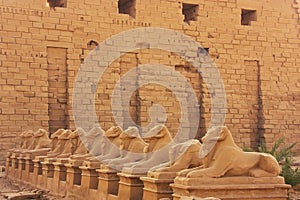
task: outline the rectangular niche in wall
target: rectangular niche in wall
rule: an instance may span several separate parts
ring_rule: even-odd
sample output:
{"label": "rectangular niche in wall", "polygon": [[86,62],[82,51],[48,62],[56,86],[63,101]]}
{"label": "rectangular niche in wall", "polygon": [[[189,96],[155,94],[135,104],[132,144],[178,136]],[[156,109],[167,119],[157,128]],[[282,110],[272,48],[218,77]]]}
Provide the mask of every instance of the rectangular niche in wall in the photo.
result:
{"label": "rectangular niche in wall", "polygon": [[251,25],[251,21],[257,21],[257,14],[256,10],[252,10],[242,9],[241,12],[241,25],[249,25],[247,26]]}
{"label": "rectangular niche in wall", "polygon": [[47,5],[52,8],[60,7],[65,8],[67,7],[67,0],[47,0]]}
{"label": "rectangular niche in wall", "polygon": [[118,9],[120,14],[127,14],[132,17],[135,18],[136,12],[136,0],[119,0],[118,3]]}
{"label": "rectangular niche in wall", "polygon": [[54,133],[57,130],[61,128],[68,128],[67,105],[68,107],[68,94],[67,71],[67,48],[47,47],[47,51],[48,73],[48,102],[49,124],[49,129],[50,133]]}
{"label": "rectangular niche in wall", "polygon": [[186,22],[193,21],[197,21],[198,14],[199,10],[199,6],[196,4],[191,4],[183,3],[182,8],[182,13],[184,16],[184,21]]}

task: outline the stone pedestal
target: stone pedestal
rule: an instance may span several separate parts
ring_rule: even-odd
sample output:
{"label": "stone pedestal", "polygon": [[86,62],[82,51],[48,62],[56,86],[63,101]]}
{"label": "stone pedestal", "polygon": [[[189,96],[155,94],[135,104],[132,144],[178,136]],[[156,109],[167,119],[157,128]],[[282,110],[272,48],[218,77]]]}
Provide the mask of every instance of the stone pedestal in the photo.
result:
{"label": "stone pedestal", "polygon": [[119,199],[130,200],[141,200],[143,197],[143,187],[144,187],[143,183],[140,179],[140,177],[147,175],[145,174],[134,174],[122,173],[123,172],[116,174],[120,177],[118,195]]}
{"label": "stone pedestal", "polygon": [[67,174],[67,170],[64,164],[60,162],[54,162],[53,164],[54,168],[54,172],[53,176],[52,183],[51,185],[47,185],[47,188],[55,194],[56,196],[63,197],[66,195],[66,187],[63,187],[67,185],[65,184],[61,184],[62,182],[66,182]]}
{"label": "stone pedestal", "polygon": [[82,172],[81,175],[81,188],[84,190],[94,189],[97,190],[98,188],[98,173],[97,173],[95,168],[90,168],[83,166],[82,166],[78,168],[80,168]]}
{"label": "stone pedestal", "polygon": [[25,169],[26,170],[22,171],[22,181],[28,183],[30,183],[33,176],[32,176],[34,169],[34,164],[31,158],[27,158],[26,156],[25,161]]}
{"label": "stone pedestal", "polygon": [[88,160],[85,160],[82,165],[83,166],[88,167],[86,168],[100,169],[101,165],[101,163],[99,161],[95,160],[90,160],[92,161]]}
{"label": "stone pedestal", "polygon": [[78,167],[83,165],[84,160],[74,159],[69,159],[68,164],[70,164],[70,165]]}
{"label": "stone pedestal", "polygon": [[53,176],[54,178],[54,167],[53,163],[45,162],[41,162],[42,166],[42,178],[41,176],[42,180],[38,183],[41,183],[41,185],[38,185],[39,187],[43,189],[47,189],[50,186],[51,187]]}
{"label": "stone pedestal", "polygon": [[67,169],[66,186],[68,191],[70,191],[74,188],[76,189],[80,188],[81,182],[81,169],[79,167],[68,164],[65,164],[65,166]]}
{"label": "stone pedestal", "polygon": [[36,185],[37,187],[41,188],[41,185],[43,185],[43,173],[42,173],[43,171],[41,162],[44,160],[44,157],[35,157],[35,159],[33,161],[33,166],[34,164],[33,168],[34,166],[32,177],[30,180],[30,181],[32,185]]}
{"label": "stone pedestal", "polygon": [[156,174],[152,174],[155,176],[149,177],[150,176],[140,178],[143,182],[144,186],[143,191],[143,200],[153,199],[154,200],[158,200],[162,198],[167,198],[172,199],[172,196],[173,192],[171,188],[170,184],[174,183],[174,179],[176,175],[176,173],[160,173]]}
{"label": "stone pedestal", "polygon": [[283,177],[266,177],[262,178],[246,177],[234,177],[212,178],[191,178],[177,177],[174,182],[171,186],[174,192],[173,197],[174,200],[180,200],[181,197],[198,197],[202,198],[212,196],[219,198],[223,200],[238,200],[242,199],[249,200],[286,200],[288,196],[287,193],[290,186],[285,184]]}
{"label": "stone pedestal", "polygon": [[[74,166],[68,163],[69,164],[65,164],[65,166],[67,169],[67,175],[65,185],[67,193],[66,195],[66,199],[84,199],[82,198],[81,185],[81,170],[78,166]],[[60,182],[63,183],[65,182]]]}
{"label": "stone pedestal", "polygon": [[11,153],[8,153],[6,157],[6,176],[8,177],[12,176],[11,175],[12,168],[11,170],[12,167],[12,164]]}
{"label": "stone pedestal", "polygon": [[107,199],[109,194],[114,195],[112,196],[117,196],[118,192],[119,184],[119,176],[117,175],[118,171],[109,168],[104,166],[101,166],[101,169],[97,169],[96,171],[98,172],[98,192],[97,192],[100,199]]}
{"label": "stone pedestal", "polygon": [[22,167],[19,165],[19,161],[17,157],[20,154],[17,154],[13,153],[11,157],[11,160],[12,164],[11,169],[10,178],[15,179],[19,179],[19,174],[20,176],[19,171],[21,169],[18,169]]}
{"label": "stone pedestal", "polygon": [[16,162],[18,162],[18,167],[15,174],[15,178],[18,180],[22,180],[22,174],[24,174],[26,165],[25,164],[25,159],[22,155],[22,157],[17,157]]}
{"label": "stone pedestal", "polygon": [[98,173],[96,172],[96,168],[91,168],[84,166],[80,166],[79,169],[81,169],[81,179],[80,194],[77,195],[79,195],[81,194],[83,198],[90,199],[97,199],[98,181]]}

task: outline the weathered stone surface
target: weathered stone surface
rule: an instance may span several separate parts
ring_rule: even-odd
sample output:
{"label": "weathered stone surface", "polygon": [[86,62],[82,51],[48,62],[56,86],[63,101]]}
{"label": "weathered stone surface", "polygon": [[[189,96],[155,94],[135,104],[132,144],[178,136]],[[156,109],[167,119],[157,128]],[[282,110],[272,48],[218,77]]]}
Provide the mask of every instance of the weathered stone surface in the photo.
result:
{"label": "weathered stone surface", "polygon": [[219,126],[210,128],[204,137],[202,138],[203,144],[201,148],[199,156],[202,160],[203,165],[195,168],[184,170],[178,173],[180,176],[193,177],[205,177],[218,178],[226,176],[241,176],[264,177],[274,177],[278,176],[280,172],[280,168],[278,162],[272,155],[263,153],[251,152],[245,152],[235,144],[231,133],[226,126]]}
{"label": "weathered stone surface", "polygon": [[271,200],[284,200],[287,198],[288,190],[290,186],[285,184],[283,177],[267,177],[263,178],[243,177],[234,177],[212,178],[190,178],[188,179],[180,177],[176,177],[174,184],[171,185],[174,192],[174,199],[179,200],[181,196],[190,196],[203,198],[205,197],[212,196],[217,197],[223,200],[235,199],[239,199],[260,200],[264,199]]}
{"label": "weathered stone surface", "polygon": [[42,193],[25,192],[24,192],[21,192],[17,193],[11,193],[5,194],[5,197],[9,200],[22,200],[35,199],[39,199],[37,198],[41,197]]}
{"label": "weathered stone surface", "polygon": [[[118,3],[92,0],[67,3],[65,7],[50,10],[43,1],[19,1],[13,5],[10,1],[1,1],[1,50],[0,54],[1,68],[0,84],[1,88],[1,135],[0,160],[4,162],[5,151],[16,146],[15,134],[30,129],[34,130],[41,128],[52,130],[57,127],[75,129],[74,119],[72,115],[72,89],[81,62],[96,45],[117,33],[139,27],[158,27],[172,29],[186,34],[208,49],[211,57],[220,71],[226,91],[226,124],[235,129],[233,135],[239,146],[254,146],[264,141],[269,148],[280,135],[285,135],[288,143],[298,141],[296,151],[300,150],[300,140],[298,136],[299,124],[299,71],[297,67],[299,60],[299,42],[298,37],[299,1],[292,1],[283,5],[279,0],[271,1],[263,0],[258,2],[246,1],[225,1],[215,2],[205,1],[198,5],[199,2],[191,1],[197,8],[191,16],[196,17],[190,21],[184,20],[191,15],[183,12],[184,3],[173,1],[146,0],[133,5],[132,9],[135,13],[119,13]],[[95,86],[95,96],[99,97],[95,106],[101,126],[106,130],[114,124],[110,98],[114,87],[122,76],[139,64],[151,63],[167,65],[181,74],[190,82],[200,102],[201,119],[192,119],[200,123],[199,134],[204,132],[209,126],[211,114],[211,95],[203,78],[187,61],[172,53],[152,49],[149,43],[143,41],[135,45],[146,49],[123,55],[109,66],[101,80],[101,84]],[[177,133],[180,122],[180,105],[172,93],[157,85],[149,85],[141,88],[132,98],[130,104],[130,114],[138,124],[144,126],[150,123],[149,110],[153,104],[160,104],[165,108],[168,118],[166,125],[173,136]],[[242,10],[256,11],[254,18],[242,14]],[[159,73],[157,77],[170,81],[170,74]],[[123,111],[118,107],[117,117],[123,120]],[[138,85],[143,77],[138,77],[133,83]],[[127,41],[123,40],[118,46],[128,46]],[[248,19],[247,25],[240,24]],[[157,120],[162,121],[163,116],[159,116]],[[84,9],[90,12],[82,13]],[[91,102],[81,102],[86,105]],[[123,124],[127,128],[129,124]],[[177,86],[179,81],[175,80]]]}

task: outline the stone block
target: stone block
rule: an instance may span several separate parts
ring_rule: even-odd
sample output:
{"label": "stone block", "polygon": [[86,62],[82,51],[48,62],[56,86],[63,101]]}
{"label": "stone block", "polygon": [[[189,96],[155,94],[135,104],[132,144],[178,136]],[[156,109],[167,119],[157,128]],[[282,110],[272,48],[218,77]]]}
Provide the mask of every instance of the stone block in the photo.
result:
{"label": "stone block", "polygon": [[143,199],[143,188],[144,186],[142,180],[140,180],[140,177],[147,175],[145,174],[137,174],[139,175],[134,174],[122,173],[123,172],[116,174],[119,176],[120,180],[119,182],[118,197],[125,200],[138,200]]}
{"label": "stone block", "polygon": [[118,171],[111,169],[102,165],[101,168],[96,170],[98,173],[98,195],[101,196],[99,197],[104,199],[108,198],[109,195],[113,195],[116,196],[118,195],[119,181],[120,179],[118,175],[117,176]]}
{"label": "stone block", "polygon": [[141,177],[140,179],[142,180],[144,185],[143,192],[143,200],[153,199],[154,200],[159,200],[162,198],[167,198],[172,199],[172,196],[173,192],[170,186],[170,184],[174,182],[174,179],[160,179],[149,177]]}
{"label": "stone block", "polygon": [[234,177],[212,178],[194,178],[176,177],[174,184],[170,184],[174,192],[173,197],[174,200],[178,200],[182,197],[188,196],[203,198],[211,196],[225,200],[231,200],[235,199],[238,200],[242,199],[253,200],[286,200],[288,196],[287,193],[290,186],[285,184],[283,177],[265,177],[261,178],[247,177]]}

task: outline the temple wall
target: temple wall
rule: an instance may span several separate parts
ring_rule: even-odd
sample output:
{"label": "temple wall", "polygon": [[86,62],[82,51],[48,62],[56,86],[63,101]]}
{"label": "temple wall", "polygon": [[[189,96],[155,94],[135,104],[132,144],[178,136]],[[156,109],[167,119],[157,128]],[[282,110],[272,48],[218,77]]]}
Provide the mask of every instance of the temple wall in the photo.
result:
{"label": "temple wall", "polygon": [[[0,0],[0,86],[1,90],[0,101],[0,163],[4,163],[6,150],[15,146],[17,142],[16,137],[23,131],[44,128],[52,132],[58,127],[75,129],[74,119],[72,111],[72,95],[74,82],[80,65],[94,47],[94,43],[99,43],[116,34],[139,27],[158,27],[172,29],[185,34],[201,44],[208,52],[220,71],[226,92],[226,124],[230,129],[237,144],[243,147],[254,147],[262,141],[271,146],[280,136],[285,136],[287,143],[298,142],[296,150],[300,151],[300,75],[299,4],[293,0],[197,0],[134,0],[131,6],[118,5],[118,1],[104,0],[67,0],[66,7],[57,7],[53,10],[46,6],[46,0]],[[136,64],[163,64],[180,73],[190,82],[200,103],[200,116],[197,137],[201,136],[210,125],[211,96],[205,82],[192,66],[177,55],[170,52],[149,49],[127,53],[112,63],[96,87],[96,108],[98,119],[102,127],[106,129],[115,124],[111,111],[111,96],[114,86],[127,71],[136,68]],[[168,117],[166,124],[175,135],[180,123],[180,105],[172,92],[156,85],[146,85],[131,96],[130,107],[131,118],[139,125],[146,125],[149,121],[149,109],[152,104],[161,104],[165,109]],[[137,77],[135,81],[138,85],[141,77]],[[170,74],[160,74],[168,79]]]}

